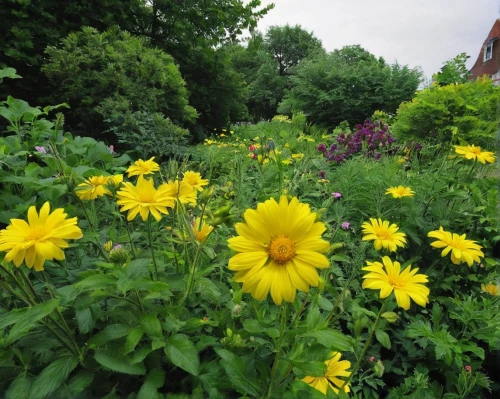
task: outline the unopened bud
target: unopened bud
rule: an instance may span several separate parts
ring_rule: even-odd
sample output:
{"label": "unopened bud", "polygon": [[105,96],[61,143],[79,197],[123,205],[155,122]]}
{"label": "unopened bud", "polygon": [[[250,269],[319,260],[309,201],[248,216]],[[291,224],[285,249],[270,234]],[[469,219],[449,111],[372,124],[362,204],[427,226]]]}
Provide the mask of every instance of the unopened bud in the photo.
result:
{"label": "unopened bud", "polygon": [[324,292],[323,291],[325,287],[325,280],[321,277],[320,276],[318,285],[318,289],[320,292]]}
{"label": "unopened bud", "polygon": [[381,316],[385,319],[390,323],[394,323],[398,320],[399,316],[396,313],[392,312],[384,312]]}
{"label": "unopened bud", "polygon": [[374,370],[378,377],[382,377],[385,369],[383,364],[381,360],[380,359],[375,363],[374,368]]}
{"label": "unopened bud", "polygon": [[121,264],[123,264],[127,262],[129,255],[129,251],[120,245],[116,245],[110,252],[110,258],[111,262]]}

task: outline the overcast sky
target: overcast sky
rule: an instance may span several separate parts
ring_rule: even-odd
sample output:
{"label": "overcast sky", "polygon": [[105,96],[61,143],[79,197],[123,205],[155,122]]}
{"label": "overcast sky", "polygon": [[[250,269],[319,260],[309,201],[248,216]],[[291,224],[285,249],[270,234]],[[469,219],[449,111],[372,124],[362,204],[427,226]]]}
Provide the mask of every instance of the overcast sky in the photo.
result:
{"label": "overcast sky", "polygon": [[273,25],[298,24],[308,31],[313,31],[314,35],[321,40],[325,49],[329,51],[348,45],[358,44],[375,55],[384,57],[390,63],[397,61],[412,67],[421,66],[427,78],[440,69],[443,62],[463,52],[470,56],[468,67],[472,67],[487,36],[496,19],[500,17],[500,0],[268,0],[262,0],[262,6],[274,3],[276,7],[259,21],[258,29],[262,31]]}

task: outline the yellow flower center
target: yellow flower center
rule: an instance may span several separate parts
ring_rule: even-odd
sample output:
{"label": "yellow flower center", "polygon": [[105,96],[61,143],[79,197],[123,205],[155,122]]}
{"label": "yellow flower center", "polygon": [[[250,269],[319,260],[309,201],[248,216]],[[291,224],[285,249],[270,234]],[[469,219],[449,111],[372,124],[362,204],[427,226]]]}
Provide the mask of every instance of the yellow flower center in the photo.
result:
{"label": "yellow flower center", "polygon": [[402,288],[404,286],[397,278],[393,279],[389,278],[389,283],[392,287],[397,288]]}
{"label": "yellow flower center", "polygon": [[295,245],[290,239],[282,235],[281,235],[273,239],[272,240],[269,246],[269,254],[271,258],[280,263],[284,263],[289,260],[293,258],[296,254]]}
{"label": "yellow flower center", "polygon": [[482,152],[481,151],[479,147],[475,147],[471,149],[471,152],[477,155],[478,155]]}
{"label": "yellow flower center", "polygon": [[401,195],[405,194],[406,190],[404,188],[400,188],[398,189],[397,190],[397,194]]}
{"label": "yellow flower center", "polygon": [[32,227],[27,235],[25,240],[28,241],[37,241],[41,240],[45,237],[46,233],[46,230],[44,226],[34,226],[36,227]]}

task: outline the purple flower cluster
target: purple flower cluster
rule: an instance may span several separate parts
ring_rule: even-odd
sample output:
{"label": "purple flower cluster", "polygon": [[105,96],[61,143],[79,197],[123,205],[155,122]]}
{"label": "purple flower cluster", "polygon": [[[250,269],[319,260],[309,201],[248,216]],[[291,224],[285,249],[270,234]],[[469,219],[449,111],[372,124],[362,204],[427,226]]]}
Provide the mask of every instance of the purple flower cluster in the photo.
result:
{"label": "purple flower cluster", "polygon": [[382,155],[380,151],[389,148],[395,140],[390,133],[387,125],[382,125],[380,121],[374,121],[366,120],[363,125],[357,124],[354,132],[349,134],[341,133],[336,138],[336,142],[331,145],[325,155],[328,161],[334,161],[340,164],[353,154],[363,152],[369,157],[373,157],[378,160]]}

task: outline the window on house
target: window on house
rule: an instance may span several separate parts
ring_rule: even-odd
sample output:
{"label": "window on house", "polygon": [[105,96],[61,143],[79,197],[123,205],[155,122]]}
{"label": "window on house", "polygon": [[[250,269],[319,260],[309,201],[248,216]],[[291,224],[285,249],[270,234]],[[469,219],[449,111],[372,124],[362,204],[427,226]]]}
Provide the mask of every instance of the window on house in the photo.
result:
{"label": "window on house", "polygon": [[486,45],[484,49],[484,62],[488,61],[488,60],[492,59],[493,49],[493,43],[489,43],[491,44]]}

